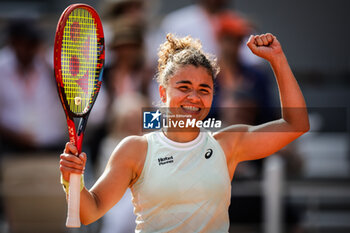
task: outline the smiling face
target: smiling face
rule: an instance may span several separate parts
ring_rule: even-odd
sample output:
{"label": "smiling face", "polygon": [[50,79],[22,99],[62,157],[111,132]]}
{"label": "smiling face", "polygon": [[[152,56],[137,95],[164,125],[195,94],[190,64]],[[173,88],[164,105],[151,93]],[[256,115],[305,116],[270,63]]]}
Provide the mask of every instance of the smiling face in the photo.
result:
{"label": "smiling face", "polygon": [[170,78],[166,86],[160,85],[159,89],[161,98],[166,107],[171,109],[171,112],[175,114],[187,115],[191,115],[191,118],[195,118],[198,120],[203,120],[207,115],[209,113],[213,98],[213,80],[211,76],[206,68],[200,66],[196,67],[192,65],[187,65],[178,69],[176,73]]}

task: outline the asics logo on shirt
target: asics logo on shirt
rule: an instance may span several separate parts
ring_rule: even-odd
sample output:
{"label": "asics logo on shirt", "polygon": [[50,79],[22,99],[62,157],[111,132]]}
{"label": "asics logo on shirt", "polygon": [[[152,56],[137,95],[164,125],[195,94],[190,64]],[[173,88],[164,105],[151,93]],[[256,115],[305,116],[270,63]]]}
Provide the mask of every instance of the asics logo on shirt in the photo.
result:
{"label": "asics logo on shirt", "polygon": [[208,149],[206,153],[205,154],[205,158],[208,159],[212,156],[213,152],[213,150],[212,149]]}

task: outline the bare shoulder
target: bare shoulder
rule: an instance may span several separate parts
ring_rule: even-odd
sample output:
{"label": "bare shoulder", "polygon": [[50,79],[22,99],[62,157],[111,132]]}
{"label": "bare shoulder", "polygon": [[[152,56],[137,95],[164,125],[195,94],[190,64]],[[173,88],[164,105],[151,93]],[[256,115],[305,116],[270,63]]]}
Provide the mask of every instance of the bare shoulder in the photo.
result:
{"label": "bare shoulder", "polygon": [[131,162],[134,162],[138,160],[142,157],[146,155],[147,147],[147,140],[145,136],[128,136],[123,139],[117,146],[112,153],[111,159],[125,159]]}
{"label": "bare shoulder", "polygon": [[126,167],[132,170],[132,183],[134,183],[141,173],[143,168],[147,153],[148,144],[145,136],[128,136],[122,140],[114,150],[108,163],[107,167],[112,168],[121,169],[121,165],[125,169]]}
{"label": "bare shoulder", "polygon": [[233,142],[232,140],[240,138],[242,134],[249,131],[250,125],[238,124],[236,125],[232,125],[221,130],[217,132],[213,133],[213,137],[218,141],[225,141],[227,140],[232,143]]}
{"label": "bare shoulder", "polygon": [[237,146],[244,133],[248,132],[250,127],[249,125],[238,124],[236,125],[232,125],[221,130],[217,132],[213,133],[213,136],[218,142],[221,146],[223,150],[224,151],[228,162],[231,162],[232,160],[239,151],[237,150],[238,146]]}
{"label": "bare shoulder", "polygon": [[145,136],[137,136],[133,135],[135,136],[129,136],[124,138],[118,145],[115,150],[121,150],[127,152],[132,153],[136,151],[140,152],[140,150],[145,149],[147,149],[147,140]]}

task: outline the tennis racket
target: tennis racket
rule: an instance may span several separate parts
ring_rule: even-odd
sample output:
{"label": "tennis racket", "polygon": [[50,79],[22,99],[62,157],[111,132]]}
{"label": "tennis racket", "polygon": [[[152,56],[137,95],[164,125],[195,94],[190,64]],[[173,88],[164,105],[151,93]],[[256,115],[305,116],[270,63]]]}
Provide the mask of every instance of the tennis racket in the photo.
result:
{"label": "tennis racket", "polygon": [[[97,13],[91,6],[83,4],[73,4],[66,8],[59,20],[56,31],[54,49],[54,68],[59,97],[63,107],[66,116],[70,142],[75,144],[80,155],[82,148],[82,143],[85,129],[88,118],[101,86],[104,61],[104,38],[102,25],[99,17]],[[81,175],[72,173],[70,176],[70,183],[68,199],[67,227],[80,227],[80,219],[79,215],[80,203],[80,183]]]}

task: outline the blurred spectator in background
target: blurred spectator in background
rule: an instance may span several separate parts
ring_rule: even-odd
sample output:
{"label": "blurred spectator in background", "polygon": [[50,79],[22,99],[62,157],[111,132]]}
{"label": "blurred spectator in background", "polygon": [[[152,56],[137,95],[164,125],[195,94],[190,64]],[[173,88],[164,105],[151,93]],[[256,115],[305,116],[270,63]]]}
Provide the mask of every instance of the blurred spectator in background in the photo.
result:
{"label": "blurred spectator in background", "polygon": [[[106,13],[107,28],[110,39],[107,43],[109,47],[108,60],[104,74],[104,87],[107,91],[108,99],[108,111],[105,128],[106,137],[102,140],[98,160],[98,173],[102,174],[111,153],[122,138],[131,135],[141,135],[141,126],[142,107],[149,106],[148,100],[149,92],[149,84],[152,78],[152,74],[146,66],[145,58],[144,39],[145,26],[143,1],[131,0],[120,0],[118,1],[108,1]],[[125,233],[134,232],[136,225],[135,221],[136,217],[133,213],[133,209],[130,190],[128,190],[120,201],[103,217],[102,222],[101,233]],[[134,123],[139,121],[139,125]]]}
{"label": "blurred spectator in background", "polygon": [[143,0],[105,0],[101,2],[101,7],[103,11],[104,29],[106,41],[109,47],[106,51],[105,85],[109,95],[109,107],[112,103],[113,99],[126,93],[134,92],[138,92],[147,97],[148,95],[148,85],[153,74],[146,68],[145,55],[144,39],[147,26],[145,3]]}
{"label": "blurred spectator in background", "polygon": [[190,35],[194,38],[197,38],[201,40],[203,46],[203,50],[212,54],[217,54],[218,50],[217,42],[215,36],[215,25],[216,17],[219,13],[225,9],[229,0],[195,0],[196,3],[180,9],[173,12],[166,16],[163,21],[160,29],[162,34],[161,33],[161,38],[165,38],[165,35],[170,32],[175,34],[179,36],[185,36]]}
{"label": "blurred spectator in background", "polygon": [[[102,99],[107,111],[113,104],[116,99],[125,94],[134,92],[141,93],[146,97],[148,93],[148,82],[151,77],[146,70],[144,60],[144,48],[143,44],[144,38],[144,21],[140,20],[143,12],[142,1],[132,0],[110,0],[104,2],[103,6],[105,10],[104,17],[104,29],[106,41],[106,63],[105,63],[103,88],[102,92],[105,95],[99,96],[98,101]],[[90,139],[87,144],[90,148],[91,163],[95,166],[98,159],[99,144],[108,131],[106,123],[110,114],[103,114],[104,118],[99,127],[94,128],[95,133],[89,134]]]}
{"label": "blurred spectator in background", "polygon": [[[104,32],[105,39],[108,44],[113,40],[113,36],[115,31],[115,27],[117,27],[116,21],[127,18],[133,20],[142,24],[146,24],[145,1],[141,0],[104,0],[100,2],[103,22]],[[110,52],[107,48],[106,53],[106,64],[109,65],[113,60],[113,56],[111,56]]]}
{"label": "blurred spectator in background", "polygon": [[[105,65],[102,89],[101,90],[104,94],[101,99],[106,107],[103,112],[104,118],[99,127],[95,128],[95,132],[91,136],[89,145],[91,150],[90,156],[93,165],[96,165],[99,156],[98,152],[101,141],[107,134],[109,125],[108,124],[111,116],[110,112],[106,113],[112,107],[114,102],[120,97],[126,94],[137,93],[142,93],[146,99],[147,95],[148,81],[149,77],[144,67],[143,44],[143,30],[141,24],[128,17],[120,17],[119,19],[114,21],[112,29],[113,29],[113,34],[112,39],[107,45],[110,52],[110,62]],[[122,108],[120,111],[124,111]]]}
{"label": "blurred spectator in background", "polygon": [[64,115],[57,96],[54,78],[52,69],[45,60],[45,51],[42,51],[42,39],[36,22],[31,19],[16,19],[9,23],[7,30],[7,44],[0,50],[0,110],[0,134],[3,150],[10,151],[21,151],[43,149],[52,149],[62,145],[66,130],[64,119]]}
{"label": "blurred spectator in background", "polygon": [[[227,125],[236,124],[241,124],[256,125],[277,119],[277,114],[272,107],[271,88],[268,75],[260,67],[252,65],[243,61],[242,57],[239,55],[240,45],[244,42],[244,38],[253,31],[252,25],[246,20],[236,13],[228,11],[224,11],[217,16],[216,33],[219,45],[219,64],[221,69],[217,79],[216,94],[214,105],[216,104],[219,110],[219,116]],[[230,217],[232,222],[239,223],[255,223],[262,222],[262,197],[257,194],[252,196],[231,196]],[[240,163],[237,167],[235,174],[236,179],[261,179],[262,167],[263,160],[256,160]],[[296,174],[301,171],[302,163],[300,156],[296,153],[295,143],[287,146],[279,152],[284,160],[286,165],[288,175],[292,172]],[[283,204],[285,209],[284,220],[287,224],[297,226],[301,214],[287,202],[290,201],[286,199]],[[293,230],[298,228],[293,226]]]}
{"label": "blurred spectator in background", "polygon": [[[122,139],[131,135],[142,135],[141,127],[142,107],[149,107],[148,103],[143,96],[137,93],[132,93],[130,94],[126,94],[117,99],[110,108],[111,118],[108,124],[108,132],[107,136],[102,143],[99,160],[99,174],[101,175],[112,152]],[[136,217],[133,212],[132,198],[130,190],[129,188],[120,201],[103,217],[102,226],[100,233],[125,233],[134,232],[137,224],[135,223]],[[140,125],[136,123],[140,121]]]}
{"label": "blurred spectator in background", "polygon": [[[154,61],[156,58],[157,45],[162,43],[163,39],[167,33],[173,33],[179,36],[185,36],[190,35],[194,38],[201,39],[203,50],[209,53],[217,55],[220,50],[216,35],[216,30],[218,17],[222,12],[226,11],[231,0],[194,0],[195,3],[170,13],[164,17],[157,35],[149,39],[148,47],[149,52],[153,54]],[[262,63],[262,59],[258,58],[250,53],[244,43],[240,47],[239,53],[242,59],[247,62],[254,65]]]}
{"label": "blurred spectator in background", "polygon": [[[218,61],[220,68],[220,72],[216,80],[216,96],[213,103],[217,108],[219,117],[226,125],[239,124],[257,125],[269,121],[266,117],[268,114],[269,97],[267,76],[259,70],[249,65],[244,63],[239,55],[239,50],[244,38],[253,31],[251,25],[242,16],[230,11],[222,11],[217,16],[217,22],[215,32],[219,46]],[[248,222],[252,224],[262,222],[261,201],[261,196],[257,194],[253,196],[231,196],[231,205],[229,209],[231,222],[237,223]],[[262,165],[262,160],[255,160],[238,164],[235,174],[236,180],[243,179],[253,180],[261,179]]]}
{"label": "blurred spectator in background", "polygon": [[[63,232],[65,209],[61,207],[65,202],[60,186],[55,184],[59,176],[51,167],[57,160],[57,151],[64,143],[67,133],[65,118],[58,96],[52,67],[46,59],[45,44],[42,37],[43,33],[39,30],[37,21],[32,18],[11,19],[6,29],[6,44],[0,51],[0,160],[1,172],[0,176],[2,205],[0,212],[4,211],[4,216],[0,215],[6,219],[9,232],[21,232],[43,232]],[[0,219],[1,224],[4,219]],[[39,228],[37,223],[41,223]],[[0,231],[4,230],[0,226]]]}
{"label": "blurred spectator in background", "polygon": [[113,23],[113,38],[111,42],[110,41],[111,60],[110,66],[107,66],[105,70],[105,86],[107,89],[111,105],[114,99],[126,94],[135,93],[139,93],[147,97],[148,95],[148,85],[152,76],[147,70],[145,66],[144,51],[144,45],[143,26],[140,22],[128,17],[123,17]]}
{"label": "blurred spectator in background", "polygon": [[104,16],[106,20],[111,20],[116,19],[120,17],[126,16],[134,19],[138,21],[142,21],[145,17],[144,2],[143,0],[106,0],[102,2],[104,10]]}
{"label": "blurred spectator in background", "polygon": [[217,79],[216,94],[216,99],[214,104],[219,103],[218,107],[224,111],[220,115],[221,119],[228,125],[235,124],[242,124],[257,125],[274,119],[271,104],[270,85],[268,75],[258,68],[244,62],[239,55],[239,49],[245,37],[253,31],[249,22],[234,12],[226,11],[220,13],[217,17],[217,22],[216,33],[219,44],[219,63],[221,70]]}

